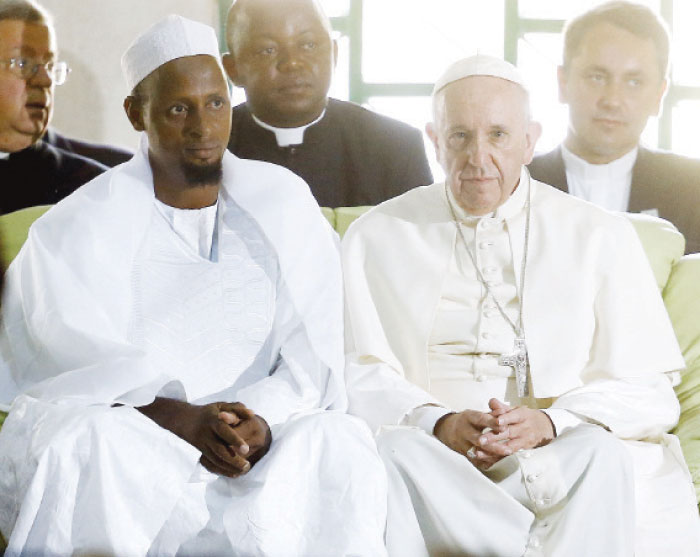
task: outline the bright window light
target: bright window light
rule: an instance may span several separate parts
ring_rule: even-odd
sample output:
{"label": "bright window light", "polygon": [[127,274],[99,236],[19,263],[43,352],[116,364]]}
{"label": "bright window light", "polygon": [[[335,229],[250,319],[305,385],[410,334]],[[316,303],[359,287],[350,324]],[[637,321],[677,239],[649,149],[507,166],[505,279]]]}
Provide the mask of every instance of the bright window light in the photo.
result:
{"label": "bright window light", "polygon": [[697,140],[697,128],[700,121],[700,100],[680,101],[673,111],[672,118],[673,134],[672,147],[675,152],[689,156],[696,157],[700,157],[700,144]]}
{"label": "bright window light", "polygon": [[[595,6],[603,3],[608,0],[568,0],[564,1],[558,0],[519,0],[518,5],[520,16],[524,18],[556,20],[566,20]],[[633,0],[637,3],[646,5],[658,12],[660,3],[659,0]]]}
{"label": "bright window light", "polygon": [[402,97],[378,96],[368,99],[367,107],[380,113],[403,121],[417,128],[422,131],[426,152],[433,176],[437,180],[444,179],[444,174],[436,159],[433,146],[424,131],[426,123],[432,120],[431,98],[427,97],[414,97],[408,96]]}
{"label": "bright window light", "polygon": [[363,39],[363,78],[368,83],[433,83],[447,65],[457,59],[479,52],[503,56],[503,30],[504,13],[503,2],[475,0],[372,0],[366,0],[364,4]]}
{"label": "bright window light", "polygon": [[349,12],[350,4],[350,0],[321,0],[321,4],[328,17],[338,17],[345,16]]}
{"label": "bright window light", "polygon": [[675,0],[674,5],[672,59],[672,78],[681,85],[700,86],[700,73],[697,59],[700,48],[700,37],[698,33],[697,26],[700,19],[700,3],[696,0]]}
{"label": "bright window light", "polygon": [[531,93],[531,102],[533,118],[541,124],[543,131],[536,147],[536,152],[547,152],[559,144],[566,133],[568,116],[567,108],[558,102],[558,88],[556,74],[561,54],[562,44],[561,35],[549,33],[526,34],[518,43],[518,65],[520,70],[527,82]]}
{"label": "bright window light", "polygon": [[[362,81],[366,84],[431,84],[454,59],[479,52],[504,57],[505,0],[489,0],[364,0],[362,4],[362,50]],[[533,117],[543,125],[543,133],[537,145],[537,152],[546,152],[561,142],[565,135],[568,123],[568,109],[558,101],[556,69],[560,62],[563,41],[559,33],[527,33],[517,43],[518,65],[530,86]],[[696,29],[700,16],[700,0],[674,0],[672,4],[672,80],[678,85],[700,88],[700,71],[696,60],[700,47],[700,36]],[[363,90],[360,82],[360,98],[374,110],[409,123],[421,129],[430,117],[429,97],[401,96],[380,96]],[[694,130],[700,120],[700,98],[681,101],[663,117],[671,120],[672,137],[664,139],[664,144],[671,142],[674,151],[700,157]],[[527,19],[565,20],[604,1],[602,0],[518,0],[519,17]],[[351,90],[350,49],[356,45],[345,36],[339,39],[339,60],[331,91],[333,97],[347,99]],[[351,0],[321,0],[329,15],[340,17],[349,14]],[[651,117],[641,141],[648,147],[658,147],[659,121]],[[662,0],[635,0],[659,12]],[[440,176],[430,145],[427,149],[435,175]]]}

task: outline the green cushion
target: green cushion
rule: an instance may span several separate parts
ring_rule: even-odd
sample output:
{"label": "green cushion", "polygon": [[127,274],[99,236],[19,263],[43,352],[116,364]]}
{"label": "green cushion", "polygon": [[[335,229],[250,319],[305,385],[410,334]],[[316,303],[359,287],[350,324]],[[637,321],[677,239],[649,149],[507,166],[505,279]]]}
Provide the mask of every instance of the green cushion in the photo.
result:
{"label": "green cushion", "polygon": [[324,216],[329,222],[333,228],[335,228],[336,222],[335,213],[334,209],[326,207],[321,207],[321,211]]}
{"label": "green cushion", "polygon": [[625,213],[625,215],[633,224],[647,255],[659,288],[663,289],[667,282],[673,265],[683,256],[685,245],[685,239],[672,223],[660,218],[642,214]]}
{"label": "green cushion", "polygon": [[[6,543],[1,533],[0,536],[0,555],[2,555],[2,552],[6,546]],[[6,413],[2,412],[0,412],[0,428],[1,428],[6,416]]]}
{"label": "green cushion", "polygon": [[341,238],[344,234],[352,222],[371,208],[371,206],[358,206],[356,207],[346,207],[336,208],[335,211],[336,219],[335,228]]}
{"label": "green cushion", "polygon": [[7,214],[0,216],[0,236],[2,243],[0,251],[0,256],[4,264],[8,266],[17,254],[27,238],[30,225],[39,217],[45,213],[51,206],[49,205],[43,205],[23,209]]}
{"label": "green cushion", "polygon": [[[0,257],[5,267],[10,264],[17,254],[28,236],[28,231],[30,226],[36,219],[47,211],[52,206],[47,205],[27,208],[4,215],[0,216],[0,236],[1,240],[0,251]],[[0,536],[0,556],[6,547],[6,543],[1,533]],[[0,429],[4,422],[7,414],[0,411]]]}
{"label": "green cushion", "polygon": [[682,380],[676,391],[681,407],[681,417],[675,431],[679,438],[695,485],[697,498],[700,503],[700,318],[700,254],[686,255],[677,263],[672,272],[663,294],[666,307],[668,311],[686,363],[686,368],[682,374]]}

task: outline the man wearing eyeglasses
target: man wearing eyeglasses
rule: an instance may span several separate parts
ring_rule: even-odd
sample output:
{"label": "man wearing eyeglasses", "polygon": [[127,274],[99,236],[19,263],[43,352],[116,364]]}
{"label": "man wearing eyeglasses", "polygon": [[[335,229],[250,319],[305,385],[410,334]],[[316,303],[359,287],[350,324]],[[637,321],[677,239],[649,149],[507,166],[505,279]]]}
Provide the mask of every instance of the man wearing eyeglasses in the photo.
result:
{"label": "man wearing eyeglasses", "polygon": [[0,0],[0,185],[0,215],[26,207],[55,203],[108,168],[103,164],[42,140],[52,115],[54,86],[64,83],[68,72],[66,63],[57,61],[55,37],[49,15],[29,0]]}

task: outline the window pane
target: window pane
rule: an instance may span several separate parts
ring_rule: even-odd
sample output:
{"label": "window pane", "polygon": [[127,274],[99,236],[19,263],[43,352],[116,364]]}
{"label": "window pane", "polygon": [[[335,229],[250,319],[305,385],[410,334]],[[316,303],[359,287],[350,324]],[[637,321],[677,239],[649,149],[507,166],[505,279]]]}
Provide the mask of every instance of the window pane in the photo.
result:
{"label": "window pane", "polygon": [[700,20],[700,3],[695,0],[675,0],[673,8],[674,13],[673,22],[673,45],[672,49],[673,59],[673,80],[681,84],[695,86],[700,84],[700,72],[698,68],[697,56],[700,48],[700,37],[697,31],[697,25]]}
{"label": "window pane", "polygon": [[379,83],[432,83],[451,61],[480,52],[503,57],[503,1],[461,0],[430,0],[365,0],[363,18],[363,76],[365,81]]}
{"label": "window pane", "polygon": [[524,18],[549,19],[553,19],[558,20],[563,19],[567,19],[583,11],[591,6],[591,2],[584,0],[569,0],[565,2],[558,0],[520,0],[518,5],[520,16]]}
{"label": "window pane", "polygon": [[673,131],[672,146],[673,151],[682,154],[694,157],[700,157],[700,144],[697,140],[697,125],[700,120],[700,100],[689,100],[679,102],[672,112]]}
{"label": "window pane", "polygon": [[321,0],[321,4],[328,17],[339,17],[347,15],[349,11],[350,5],[350,0]]}
{"label": "window pane", "polygon": [[644,145],[651,148],[657,148],[658,146],[659,123],[657,117],[650,117],[644,130],[640,137],[640,142]]}
{"label": "window pane", "polygon": [[231,85],[231,106],[236,106],[246,101],[245,93],[244,89]]}
{"label": "window pane", "polygon": [[338,57],[336,66],[329,93],[330,96],[343,100],[348,100],[349,96],[349,80],[350,76],[349,63],[350,42],[348,36],[341,36],[337,38],[338,44]]}
{"label": "window pane", "polygon": [[560,34],[545,33],[527,34],[518,42],[518,66],[530,89],[533,118],[542,124],[543,132],[536,146],[537,152],[545,152],[550,150],[560,143],[566,134],[568,114],[567,108],[558,101],[558,88],[556,75],[562,48],[562,38]]}
{"label": "window pane", "polygon": [[[597,0],[592,2],[589,0],[519,0],[519,15],[524,18],[565,20],[575,16],[599,4],[605,3],[601,0]],[[633,0],[637,3],[646,5],[658,12],[659,8],[660,0]]]}
{"label": "window pane", "polygon": [[436,180],[442,180],[445,176],[437,162],[432,144],[424,131],[426,123],[432,120],[432,106],[430,97],[387,97],[369,97],[367,108],[372,109],[379,113],[401,120],[423,131],[423,137],[428,159],[433,175]]}

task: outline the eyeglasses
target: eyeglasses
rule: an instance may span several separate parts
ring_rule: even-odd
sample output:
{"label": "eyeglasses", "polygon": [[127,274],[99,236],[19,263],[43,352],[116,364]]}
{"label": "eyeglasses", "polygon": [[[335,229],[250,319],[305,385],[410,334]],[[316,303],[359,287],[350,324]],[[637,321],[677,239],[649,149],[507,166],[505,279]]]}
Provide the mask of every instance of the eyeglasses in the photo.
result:
{"label": "eyeglasses", "polygon": [[71,71],[66,62],[60,61],[56,62],[52,61],[44,62],[40,62],[35,59],[20,57],[0,60],[0,65],[5,66],[10,72],[23,79],[28,80],[37,74],[40,67],[44,68],[49,76],[56,85],[62,85],[66,80],[68,75]]}

